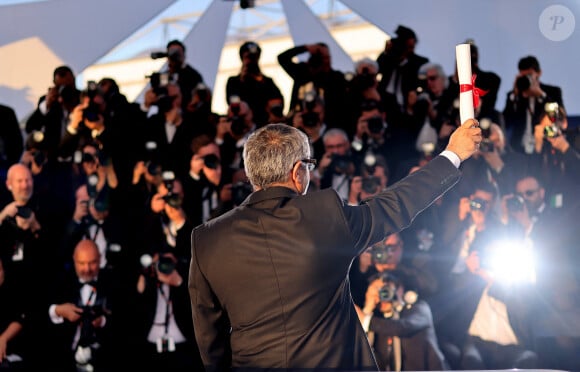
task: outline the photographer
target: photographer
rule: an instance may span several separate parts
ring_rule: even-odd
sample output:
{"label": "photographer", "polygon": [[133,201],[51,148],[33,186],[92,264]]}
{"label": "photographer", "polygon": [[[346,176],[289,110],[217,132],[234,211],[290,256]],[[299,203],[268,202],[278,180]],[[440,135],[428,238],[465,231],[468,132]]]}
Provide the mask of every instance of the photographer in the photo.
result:
{"label": "photographer", "polygon": [[37,108],[26,122],[25,131],[28,134],[34,131],[41,131],[45,134],[46,148],[50,159],[56,159],[60,155],[58,149],[64,132],[67,125],[67,120],[69,116],[80,101],[80,91],[76,88],[75,81],[75,76],[72,70],[69,66],[58,66],[53,73],[53,86],[49,87],[47,94],[43,96],[39,99]]}
{"label": "photographer", "polygon": [[[458,207],[454,212],[457,216],[454,224],[452,218],[448,218],[442,247],[446,247],[448,251],[441,254],[452,259],[439,267],[442,282],[440,294],[432,302],[434,317],[441,343],[445,350],[456,349],[458,354],[451,358],[454,368],[471,369],[534,368],[537,362],[537,356],[530,351],[533,347],[533,337],[531,333],[530,312],[537,304],[531,295],[533,292],[529,275],[522,283],[512,282],[499,274],[492,265],[494,253],[508,254],[516,248],[515,242],[510,245],[498,246],[498,241],[508,237],[507,232],[493,212],[493,206],[497,196],[494,186],[483,182],[476,186],[472,194],[459,200]],[[514,270],[526,262],[524,256],[508,260],[505,255],[502,262]],[[492,323],[497,326],[489,327]]]}
{"label": "photographer", "polygon": [[[580,238],[576,226],[578,219],[578,208],[566,208],[555,199],[550,198],[547,190],[539,178],[527,175],[517,180],[514,194],[504,197],[503,204],[504,210],[503,221],[512,235],[530,242],[538,264],[536,288],[541,301],[536,310],[537,314],[541,314],[535,328],[538,335],[538,352],[542,361],[548,365],[558,364],[564,368],[573,368],[576,352],[572,342],[567,344],[559,340],[568,337],[569,341],[577,342],[578,338],[576,328],[572,326],[578,321],[578,315],[580,292],[580,279],[576,270],[579,260],[577,246]],[[561,361],[554,361],[554,355],[561,355]]]}
{"label": "photographer", "polygon": [[[180,40],[170,40],[166,47],[166,52],[154,52],[150,54],[153,59],[162,58],[167,58],[167,64],[161,74],[167,74],[169,82],[175,83],[179,86],[183,99],[180,103],[183,110],[185,111],[192,97],[192,91],[199,83],[203,83],[203,78],[200,73],[186,62],[186,47]],[[156,98],[152,98],[155,93],[153,89],[149,89],[145,96],[144,106],[148,109],[150,104],[156,100]]]}
{"label": "photographer", "polygon": [[397,175],[398,169],[407,158],[403,153],[398,151],[397,146],[400,146],[395,133],[385,119],[386,115],[379,107],[380,103],[375,100],[365,100],[361,106],[361,114],[357,120],[356,133],[351,144],[353,155],[359,164],[362,164],[368,156],[381,156],[386,160],[391,178],[391,182]]}
{"label": "photographer", "polygon": [[282,99],[282,107],[283,105],[283,97],[278,87],[271,78],[263,74],[260,68],[259,63],[261,52],[260,46],[256,43],[251,41],[247,41],[239,48],[239,54],[242,64],[240,73],[238,75],[229,77],[226,84],[226,94],[228,106],[230,103],[230,97],[234,96],[238,96],[249,105],[253,113],[254,121],[259,128],[267,123],[268,117],[267,108],[271,100],[278,99]]}
{"label": "photographer", "polygon": [[224,174],[221,162],[221,154],[220,149],[216,143],[208,135],[202,135],[197,137],[192,141],[191,146],[193,154],[190,160],[190,167],[188,175],[183,179],[184,193],[183,207],[194,226],[196,226],[208,220],[213,217],[215,212],[220,206],[222,202],[220,197],[222,185],[230,178],[228,174]]}
{"label": "photographer", "polygon": [[179,178],[187,173],[189,167],[190,151],[190,144],[194,134],[194,123],[186,120],[183,114],[182,105],[182,98],[179,86],[174,83],[168,83],[164,89],[164,93],[158,97],[157,105],[159,106],[159,112],[151,116],[147,119],[144,139],[144,143],[151,142],[156,143],[157,160],[163,170],[172,170]]}
{"label": "photographer", "polygon": [[253,112],[248,104],[237,96],[231,96],[227,114],[228,115],[220,117],[217,126],[217,133],[215,137],[215,142],[219,146],[221,155],[222,165],[225,171],[235,171],[243,168],[242,153],[243,147],[247,139],[256,128],[253,118]]}
{"label": "photographer", "polygon": [[136,333],[136,352],[137,369],[152,370],[174,369],[179,370],[197,370],[202,367],[194,337],[187,283],[188,265],[191,257],[190,244],[190,234],[193,226],[183,209],[184,191],[181,182],[169,172],[163,172],[163,181],[151,201],[146,223],[141,260],[143,269],[138,277],[136,291],[136,303],[132,306],[135,314],[133,321]]}
{"label": "photographer", "polygon": [[[330,51],[328,46],[323,43],[316,43],[296,46],[285,51],[278,55],[278,61],[280,65],[294,81],[290,104],[291,111],[295,111],[300,105],[305,93],[311,90],[315,91],[317,96],[323,99],[325,103],[324,109],[325,117],[324,122],[330,127],[342,128],[348,132],[346,116],[346,99],[347,83],[343,73],[332,68]],[[310,56],[306,62],[295,62],[294,57],[307,52]]]}
{"label": "photographer", "polygon": [[562,93],[561,88],[545,84],[539,81],[542,73],[538,59],[533,56],[527,56],[520,59],[518,63],[518,73],[514,81],[513,89],[508,93],[503,113],[506,129],[511,147],[516,151],[528,154],[533,154],[535,145],[534,134],[534,125],[540,122],[545,112],[544,107],[545,103],[550,102],[556,102],[559,106],[563,107]]}
{"label": "photographer", "polygon": [[44,245],[42,226],[37,216],[38,210],[38,201],[34,192],[34,186],[32,174],[28,168],[21,164],[15,164],[9,168],[7,175],[6,186],[11,194],[11,200],[0,208],[0,258],[2,258],[7,275],[13,276],[15,281],[23,291],[27,290],[31,278],[41,278],[53,269],[45,263],[50,259],[52,252]]}
{"label": "photographer", "polygon": [[406,371],[447,370],[448,368],[445,358],[439,348],[430,308],[426,302],[418,298],[415,285],[413,281],[415,276],[404,269],[400,263],[403,253],[403,243],[398,234],[393,234],[370,248],[375,275],[370,276],[362,309],[357,305],[354,306],[378,358],[379,365],[382,370]]}
{"label": "photographer", "polygon": [[86,239],[93,241],[99,250],[100,267],[123,272],[123,261],[128,253],[126,246],[127,233],[125,229],[126,225],[114,208],[111,197],[112,190],[107,184],[104,176],[98,172],[87,175],[86,182],[77,188],[75,192],[75,206],[74,211],[68,223],[64,237],[61,243],[61,253],[60,258],[65,269],[71,266],[70,258],[74,248],[79,241]]}
{"label": "photographer", "polygon": [[546,186],[549,190],[551,195],[561,194],[564,199],[562,203],[572,200],[575,196],[580,179],[580,153],[570,145],[569,136],[567,115],[563,107],[554,102],[546,102],[545,107],[546,113],[538,124],[534,126],[535,151],[532,157],[532,169],[542,176],[544,180],[550,181]]}
{"label": "photographer", "polygon": [[350,180],[352,176],[356,173],[356,166],[350,152],[350,143],[347,135],[343,130],[336,128],[332,128],[325,132],[322,138],[324,146],[324,154],[320,160],[318,167],[314,172],[315,178],[320,180],[320,189],[331,187],[336,190],[340,197],[344,200],[348,200],[348,195]]}
{"label": "photographer", "polygon": [[[487,118],[481,118],[480,123],[483,139],[478,150],[473,157],[464,163],[464,171],[466,175],[459,183],[456,192],[460,195],[464,195],[469,193],[479,184],[485,182],[489,182],[495,185],[500,196],[510,193],[517,178],[520,177],[527,168],[529,164],[529,159],[524,155],[518,152],[512,150],[506,140],[505,134],[499,125]],[[499,212],[497,208],[500,205],[493,205],[494,211]]]}
{"label": "photographer", "polygon": [[326,117],[325,102],[323,98],[317,94],[313,89],[305,93],[304,98],[300,103],[297,110],[293,112],[290,118],[292,126],[299,129],[305,133],[309,140],[313,156],[317,161],[321,161],[324,153],[323,134],[329,128],[326,124]]}
{"label": "photographer", "polygon": [[[388,103],[383,102],[381,95],[378,90],[378,82],[377,78],[379,67],[377,62],[367,57],[364,57],[356,62],[354,66],[354,74],[345,75],[348,82],[347,99],[349,119],[349,124],[346,130],[350,138],[354,137],[356,130],[356,123],[362,109],[364,103],[371,100],[379,101],[383,111],[391,111],[388,107]],[[393,103],[396,107],[396,102]]]}
{"label": "photographer", "polygon": [[106,269],[101,269],[99,263],[101,261],[98,246],[92,240],[81,240],[75,247],[73,255],[74,270],[66,270],[61,276],[57,284],[53,289],[48,313],[51,325],[48,330],[49,343],[45,346],[51,353],[51,358],[43,361],[45,368],[66,371],[108,371],[119,356],[115,357],[114,333],[116,328],[114,317],[115,294],[114,289],[118,284]]}
{"label": "photographer", "polygon": [[[403,111],[407,103],[407,99],[408,93],[417,87],[417,79],[419,68],[424,64],[429,62],[428,58],[415,54],[415,48],[418,41],[416,34],[412,29],[399,25],[395,31],[396,37],[386,41],[385,48],[377,58],[377,62],[379,66],[379,73],[382,74],[378,89],[386,102],[393,100],[397,102],[397,110],[388,114],[394,116]],[[398,120],[393,116],[394,121]]]}

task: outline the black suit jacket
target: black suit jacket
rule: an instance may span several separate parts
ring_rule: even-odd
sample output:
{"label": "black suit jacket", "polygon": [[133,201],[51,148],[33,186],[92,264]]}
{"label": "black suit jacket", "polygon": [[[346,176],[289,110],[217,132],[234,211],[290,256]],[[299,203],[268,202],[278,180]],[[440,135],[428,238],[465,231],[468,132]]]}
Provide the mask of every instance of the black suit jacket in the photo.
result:
{"label": "black suit jacket", "polygon": [[[521,141],[526,128],[527,111],[529,107],[529,102],[527,98],[516,95],[512,91],[507,94],[505,107],[503,112],[507,134],[510,141],[510,145],[515,151],[523,152],[523,148]],[[532,135],[534,125],[538,124],[545,113],[544,106],[546,102],[557,102],[561,107],[563,105],[561,88],[540,83],[540,89],[546,93],[546,98],[540,98],[535,100],[534,108],[532,114]]]}
{"label": "black suit jacket", "polygon": [[[112,356],[115,349],[113,334],[115,327],[114,309],[115,297],[114,291],[115,279],[109,271],[101,269],[96,284],[96,296],[94,308],[97,313],[105,315],[106,319],[105,326],[96,330],[97,340],[101,346],[97,355],[93,355],[98,360],[95,360],[97,371],[101,370],[105,371],[109,365],[114,363]],[[74,351],[72,347],[79,323],[72,323],[65,319],[62,324],[53,324],[49,321],[47,347],[55,353],[51,356],[52,361],[46,361],[45,368],[66,371],[74,366]],[[56,283],[52,293],[50,304],[72,303],[80,307],[84,305],[81,301],[79,280],[73,270],[64,273]]]}
{"label": "black suit jacket", "polygon": [[243,369],[270,368],[323,368],[327,370],[377,370],[375,358],[356,314],[350,295],[348,273],[352,260],[364,249],[388,235],[409,225],[414,217],[459,180],[460,173],[445,157],[437,157],[427,165],[387,190],[355,207],[345,206],[334,190],[329,189],[300,196],[290,189],[275,187],[253,193],[241,206],[193,230],[192,237],[192,257],[189,282],[196,336],[206,371],[224,371],[232,367]]}

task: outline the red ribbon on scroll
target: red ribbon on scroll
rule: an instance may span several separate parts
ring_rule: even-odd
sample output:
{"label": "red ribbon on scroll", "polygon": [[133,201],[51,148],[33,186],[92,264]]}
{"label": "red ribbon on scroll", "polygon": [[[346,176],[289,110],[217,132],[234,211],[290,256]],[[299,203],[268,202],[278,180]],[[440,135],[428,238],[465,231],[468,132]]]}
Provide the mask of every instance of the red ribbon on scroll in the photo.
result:
{"label": "red ribbon on scroll", "polygon": [[488,91],[487,90],[483,90],[475,86],[476,74],[472,75],[472,84],[461,84],[460,87],[460,92],[467,92],[473,90],[473,102],[474,108],[477,108],[479,104],[479,96],[483,97],[484,95],[488,93]]}

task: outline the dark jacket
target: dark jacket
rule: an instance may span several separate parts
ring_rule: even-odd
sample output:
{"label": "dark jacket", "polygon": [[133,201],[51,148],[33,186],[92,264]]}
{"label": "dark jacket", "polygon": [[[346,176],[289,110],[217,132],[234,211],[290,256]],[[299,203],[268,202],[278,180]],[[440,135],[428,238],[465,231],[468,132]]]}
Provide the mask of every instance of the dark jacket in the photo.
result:
{"label": "dark jacket", "polygon": [[279,186],[255,192],[239,207],[194,229],[192,236],[192,255],[189,283],[196,337],[206,371],[224,371],[232,367],[244,369],[269,368],[323,368],[327,370],[377,370],[376,361],[354,308],[349,289],[348,272],[353,259],[365,249],[390,234],[408,226],[416,215],[457,182],[461,173],[447,159],[439,157],[389,189],[355,207],[345,206],[334,190],[329,189],[300,196],[290,189]]}
{"label": "dark jacket", "polygon": [[402,370],[409,371],[445,370],[449,369],[444,356],[439,348],[430,307],[425,301],[420,300],[416,303],[402,309],[399,315],[399,319],[390,319],[375,315],[371,320],[369,330],[374,332],[374,342],[373,346],[381,369],[385,371],[389,363],[389,356],[387,352],[388,339],[395,336],[399,337],[401,341],[402,363]]}

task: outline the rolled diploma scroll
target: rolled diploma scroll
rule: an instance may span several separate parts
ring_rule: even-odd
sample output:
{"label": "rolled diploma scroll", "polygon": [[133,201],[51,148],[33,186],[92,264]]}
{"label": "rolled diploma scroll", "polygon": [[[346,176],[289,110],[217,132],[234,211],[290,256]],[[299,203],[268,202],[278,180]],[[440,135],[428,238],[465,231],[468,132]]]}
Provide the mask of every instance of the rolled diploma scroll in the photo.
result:
{"label": "rolled diploma scroll", "polygon": [[[473,92],[471,62],[470,48],[470,44],[458,44],[456,47],[456,59],[458,76],[460,88],[460,94],[459,98],[460,102],[460,121],[462,125],[465,121],[474,117]],[[471,86],[472,89],[461,89],[462,86]]]}

